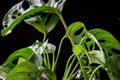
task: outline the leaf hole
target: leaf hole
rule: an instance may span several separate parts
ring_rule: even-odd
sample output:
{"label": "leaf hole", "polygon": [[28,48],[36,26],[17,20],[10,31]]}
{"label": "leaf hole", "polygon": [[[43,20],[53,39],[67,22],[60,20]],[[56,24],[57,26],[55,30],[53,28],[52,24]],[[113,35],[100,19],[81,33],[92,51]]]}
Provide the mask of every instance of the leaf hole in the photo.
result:
{"label": "leaf hole", "polygon": [[0,78],[0,80],[5,80],[1,78]]}
{"label": "leaf hole", "polygon": [[44,0],[45,4],[46,3],[50,0]]}
{"label": "leaf hole", "polygon": [[86,43],[84,43],[84,46],[87,50],[88,52],[88,48]]}
{"label": "leaf hole", "polygon": [[93,43],[92,45],[90,45],[89,49],[90,51],[94,49]]}
{"label": "leaf hole", "polygon": [[101,68],[99,70],[100,72],[99,77],[100,75],[100,80],[110,80],[108,75],[107,74],[106,70]]}
{"label": "leaf hole", "polygon": [[92,39],[88,38],[87,37],[86,42],[90,42],[91,40]]}
{"label": "leaf hole", "polygon": [[58,1],[60,0],[56,0],[54,1]]}
{"label": "leaf hole", "polygon": [[95,43],[94,45],[94,49],[97,50],[99,50],[99,48],[97,44]]}
{"label": "leaf hole", "polygon": [[17,17],[13,15],[13,16],[10,17],[13,19],[15,19]]}
{"label": "leaf hole", "polygon": [[79,29],[74,33],[74,35],[78,35],[82,32],[84,28],[83,27]]}
{"label": "leaf hole", "polygon": [[89,65],[95,67],[99,66],[99,64],[93,63],[92,63]]}
{"label": "leaf hole", "polygon": [[100,41],[98,42],[105,43],[105,40],[98,40]]}
{"label": "leaf hole", "polygon": [[6,25],[5,23],[4,27],[8,27],[7,23]]}
{"label": "leaf hole", "polygon": [[17,64],[18,60],[18,58],[14,60],[13,59],[12,64]]}
{"label": "leaf hole", "polygon": [[91,44],[89,48],[89,50],[99,50],[99,48],[97,44],[95,43],[93,44]]}
{"label": "leaf hole", "polygon": [[22,4],[23,9],[27,10],[29,7],[29,2],[28,1],[24,1]]}
{"label": "leaf hole", "polygon": [[47,19],[45,20],[44,18],[45,24],[49,23],[50,19],[51,19],[53,14],[45,14],[48,15]]}
{"label": "leaf hole", "polygon": [[111,57],[113,55],[109,52],[108,51],[108,56]]}
{"label": "leaf hole", "polygon": [[111,49],[113,53],[114,52],[116,54],[120,54],[120,50],[119,50],[113,48]]}

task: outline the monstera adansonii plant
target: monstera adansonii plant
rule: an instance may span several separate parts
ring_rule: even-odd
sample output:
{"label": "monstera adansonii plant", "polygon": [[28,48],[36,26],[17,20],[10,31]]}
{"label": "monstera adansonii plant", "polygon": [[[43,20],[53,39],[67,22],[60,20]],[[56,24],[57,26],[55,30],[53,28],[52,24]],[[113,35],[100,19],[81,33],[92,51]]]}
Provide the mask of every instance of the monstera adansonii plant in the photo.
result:
{"label": "monstera adansonii plant", "polygon": [[[97,28],[89,30],[87,30],[83,22],[77,21],[67,26],[65,21],[62,15],[62,10],[66,0],[50,0],[46,1],[42,0],[23,0],[12,7],[3,18],[3,30],[1,30],[1,34],[2,36],[6,36],[11,33],[18,24],[22,21],[38,30],[38,31],[44,35],[43,40],[41,41],[37,40],[31,45],[27,47],[22,48],[13,52],[7,59],[4,63],[0,65],[0,80],[58,80],[56,79],[65,80],[101,80],[100,75],[102,74],[100,69],[102,69],[106,71],[108,76],[110,80],[119,80],[120,72],[120,56],[119,52],[120,50],[120,46],[119,41],[117,41],[113,35],[107,31],[103,29]],[[59,58],[60,53],[62,53],[61,51],[62,45],[65,39],[67,39],[71,42],[68,44],[72,46],[71,50],[71,54],[68,59],[65,68],[64,73],[62,78],[57,78],[56,71],[57,66]],[[65,33],[61,39],[60,40],[58,48],[57,46],[49,42],[49,40],[47,36],[55,27],[59,20],[61,21],[65,30]],[[66,57],[70,53],[65,53]],[[16,61],[16,63],[13,62]]]}

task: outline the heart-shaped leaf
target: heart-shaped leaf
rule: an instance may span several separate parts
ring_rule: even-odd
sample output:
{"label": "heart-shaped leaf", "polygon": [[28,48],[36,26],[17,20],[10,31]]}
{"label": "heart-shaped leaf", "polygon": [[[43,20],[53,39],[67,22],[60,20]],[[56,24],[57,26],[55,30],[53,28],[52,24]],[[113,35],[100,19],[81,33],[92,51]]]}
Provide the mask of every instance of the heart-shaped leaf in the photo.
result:
{"label": "heart-shaped leaf", "polygon": [[119,80],[120,76],[120,56],[112,56],[108,58],[106,64],[107,62],[106,66],[107,64],[107,71],[109,75],[111,80]]}
{"label": "heart-shaped leaf", "polygon": [[[120,51],[120,44],[111,33],[105,30],[101,29],[93,29],[89,31],[89,32],[93,34],[99,42],[102,48],[106,51],[106,55],[108,55],[108,52],[112,54],[110,55],[116,55],[116,53],[111,50],[114,49],[115,49]],[[119,54],[118,52],[117,54]]]}
{"label": "heart-shaped leaf", "polygon": [[119,43],[111,33],[105,30],[101,29],[93,29],[89,31],[91,32],[89,33],[92,33],[99,41],[99,42],[103,48],[112,47],[119,49],[120,49],[120,44]]}
{"label": "heart-shaped leaf", "polygon": [[[7,25],[8,27],[7,28],[5,27],[1,32],[2,36],[4,36],[10,33],[11,33],[11,32],[15,27],[15,26],[21,22],[21,21],[27,19],[25,18],[29,18],[29,16],[30,16],[37,13],[44,12],[52,12],[57,14],[60,12],[58,10],[52,7],[44,6],[40,6],[42,7],[37,7],[26,12],[16,18],[17,19],[11,20],[11,22],[10,23],[6,23],[6,25],[4,21],[8,20],[7,19],[5,19],[3,20],[4,26]],[[35,21],[37,20],[32,19],[34,20],[30,22],[33,22],[30,24],[34,25],[35,28],[39,30],[37,31],[42,31],[42,34],[44,32],[45,34],[46,32],[45,33],[44,31],[43,24],[41,28],[40,26],[38,29],[37,25],[38,27],[37,23],[31,24]],[[10,21],[8,21],[8,22],[9,22]],[[28,21],[28,23],[29,23],[29,22]],[[40,24],[41,24],[41,23],[40,22]],[[42,29],[39,29],[40,28]]]}
{"label": "heart-shaped leaf", "polygon": [[[24,0],[19,3],[13,6],[4,17],[3,20],[3,24],[4,28],[1,32],[2,36],[4,36],[10,33],[11,33],[15,26],[21,22],[21,21],[25,20],[25,22],[31,25],[37,29],[39,31],[45,34],[47,33],[45,32],[50,32],[55,26],[57,23],[59,18],[56,14],[58,14],[60,10],[61,12],[63,7],[63,6],[66,0],[61,0],[63,1],[59,0],[57,1],[53,0],[49,0],[46,4],[43,0]],[[47,16],[41,17],[41,13],[42,14],[44,13],[48,15],[51,13],[57,13],[55,14],[53,14],[51,17],[51,18]],[[36,19],[36,15],[38,15],[39,13],[39,18],[41,18],[41,20],[38,24],[39,19],[38,21],[38,16]],[[24,6],[28,6],[27,8]],[[50,19],[48,20],[45,19]],[[45,26],[46,23],[46,28]],[[46,21],[48,22],[45,22]]]}
{"label": "heart-shaped leaf", "polygon": [[43,69],[39,76],[39,80],[57,80],[56,75],[54,72],[46,68],[43,68]]}
{"label": "heart-shaped leaf", "polygon": [[3,66],[10,67],[8,68],[12,68],[16,65],[12,63],[14,62],[13,61],[17,59],[22,58],[26,61],[29,61],[34,54],[34,52],[29,48],[23,48],[21,49],[20,49],[12,53],[3,64]]}
{"label": "heart-shaped leaf", "polygon": [[80,42],[80,41],[84,35],[87,30],[86,31],[85,25],[81,22],[75,22],[70,25],[69,26],[67,32],[69,36],[70,34],[70,36],[75,44],[79,44]]}
{"label": "heart-shaped leaf", "polygon": [[37,76],[38,69],[33,63],[29,62],[25,62],[27,61],[23,62],[22,62],[14,67],[9,73],[6,79],[7,80],[36,80]]}

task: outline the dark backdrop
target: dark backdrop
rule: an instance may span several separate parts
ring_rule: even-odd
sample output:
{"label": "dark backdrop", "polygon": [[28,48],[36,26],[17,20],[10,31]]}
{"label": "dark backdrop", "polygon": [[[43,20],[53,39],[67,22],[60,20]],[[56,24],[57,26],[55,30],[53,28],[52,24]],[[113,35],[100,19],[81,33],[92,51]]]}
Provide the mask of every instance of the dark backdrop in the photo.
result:
{"label": "dark backdrop", "polygon": [[[81,21],[86,24],[87,29],[96,28],[101,28],[105,29],[109,31],[119,40],[120,40],[120,33],[119,29],[120,25],[120,20],[119,7],[120,7],[117,1],[115,3],[115,0],[113,1],[98,1],[76,0],[67,0],[67,1],[62,12],[63,14],[63,16],[67,24],[68,25],[72,23],[73,22],[77,21]],[[12,31],[14,32],[5,37],[2,37],[0,34],[0,64],[2,64],[5,59],[14,51],[20,48],[29,46],[37,40],[42,40],[42,34],[41,34],[36,30],[32,27],[28,25],[27,25],[23,22],[22,22]],[[69,55],[70,50],[70,45],[68,45],[69,41],[66,40],[64,43],[62,51],[63,51],[60,57],[61,58],[59,61],[57,73],[59,74],[58,77],[61,77],[62,75],[62,70],[64,69],[66,60],[69,57],[65,55],[67,54]],[[2,24],[2,19],[4,15],[12,6],[18,2],[22,1],[20,0],[0,0],[0,30],[3,29]],[[53,43],[57,45],[57,42],[58,44],[60,39],[64,34],[64,29],[60,21],[58,24],[52,32],[48,35],[50,39],[49,39],[51,43]],[[65,51],[66,53],[66,54],[64,53]]]}

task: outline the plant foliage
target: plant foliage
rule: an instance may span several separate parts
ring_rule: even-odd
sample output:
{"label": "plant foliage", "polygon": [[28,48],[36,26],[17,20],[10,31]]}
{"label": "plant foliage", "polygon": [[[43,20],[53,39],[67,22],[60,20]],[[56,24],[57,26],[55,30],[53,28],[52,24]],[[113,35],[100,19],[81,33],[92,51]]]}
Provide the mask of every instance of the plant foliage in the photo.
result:
{"label": "plant foliage", "polygon": [[[113,35],[107,31],[103,29],[99,29],[99,28],[95,29],[87,30],[84,24],[85,23],[83,23],[79,21],[72,23],[68,26],[66,24],[62,16],[61,12],[63,7],[66,0],[48,0],[48,2],[44,2],[44,0],[23,0],[12,7],[4,17],[3,20],[3,24],[4,28],[1,32],[1,36],[5,36],[12,32],[17,25],[22,21],[24,21],[28,24],[31,25],[41,33],[44,35],[43,40],[44,41],[37,41],[32,45],[25,48],[22,48],[12,53],[7,59],[0,67],[0,79],[3,80],[57,80],[57,77],[55,72],[56,70],[59,57],[64,39],[66,39],[70,40],[72,48],[72,53],[69,57],[67,62],[66,65],[63,76],[61,79],[64,80],[83,80],[81,79],[88,80],[100,80],[100,76],[101,72],[100,69],[102,69],[106,71],[108,75],[110,80],[119,80],[120,72],[120,53],[119,55],[120,50],[120,46],[119,41],[117,41]],[[58,48],[56,48],[56,46],[51,43],[49,43],[49,41],[46,36],[52,30],[53,30],[57,23],[59,19],[62,23],[65,30],[66,31],[59,44]],[[26,7],[23,5],[25,4],[29,5]]]}

